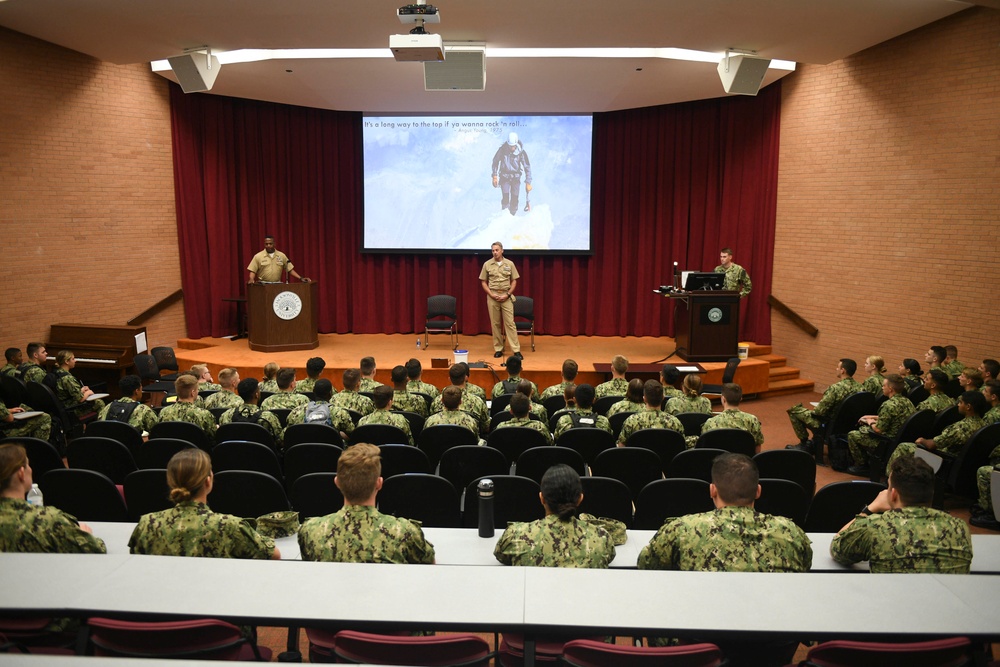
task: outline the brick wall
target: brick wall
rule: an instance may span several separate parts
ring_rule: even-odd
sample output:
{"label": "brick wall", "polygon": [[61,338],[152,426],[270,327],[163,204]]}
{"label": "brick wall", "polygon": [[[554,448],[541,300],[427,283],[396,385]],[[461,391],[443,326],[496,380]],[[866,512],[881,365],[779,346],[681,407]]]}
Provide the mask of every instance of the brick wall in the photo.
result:
{"label": "brick wall", "polygon": [[1000,75],[995,64],[1000,35],[1000,11],[976,7],[824,67],[806,65],[784,79],[773,294],[817,327],[820,335],[812,339],[776,312],[772,314],[773,347],[822,389],[832,381],[837,358],[849,356],[861,363],[868,354],[881,354],[893,372],[904,357],[922,358],[930,344],[956,344],[960,360],[976,366],[984,357],[1000,358]]}
{"label": "brick wall", "polygon": [[[6,301],[0,325],[0,348],[46,339],[51,323],[64,322],[122,325],[180,287],[172,168],[168,84],[145,64],[121,66],[110,64],[0,27],[0,226],[6,258],[0,271]],[[186,334],[182,306],[179,301],[145,323],[150,344],[173,344]]]}

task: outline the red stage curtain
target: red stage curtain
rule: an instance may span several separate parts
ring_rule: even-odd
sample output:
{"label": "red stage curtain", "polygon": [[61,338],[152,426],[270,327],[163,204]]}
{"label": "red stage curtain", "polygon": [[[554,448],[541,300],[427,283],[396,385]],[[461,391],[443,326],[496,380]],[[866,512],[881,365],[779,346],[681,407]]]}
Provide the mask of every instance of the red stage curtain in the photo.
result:
{"label": "red stage curtain", "polygon": [[[228,335],[234,331],[235,308],[221,299],[245,294],[246,264],[263,246],[263,235],[273,234],[300,274],[319,280],[321,333],[396,333],[422,331],[427,296],[444,292],[458,297],[460,328],[465,335],[489,332],[489,319],[477,275],[490,250],[478,255],[373,255],[360,253],[363,209],[362,180],[361,113],[320,110],[208,95],[186,95],[171,83],[175,181],[181,264],[188,332],[191,337]],[[517,291],[536,300],[536,331],[548,334],[645,336],[673,335],[671,302],[651,293],[659,284],[669,284],[674,260],[684,269],[710,270],[717,265],[719,248],[730,245],[753,279],[754,293],[742,303],[742,338],[764,344],[771,342],[767,296],[770,292],[774,235],[781,94],[779,81],[753,97],[736,97],[594,115],[593,256],[508,256],[516,262],[522,277]]]}

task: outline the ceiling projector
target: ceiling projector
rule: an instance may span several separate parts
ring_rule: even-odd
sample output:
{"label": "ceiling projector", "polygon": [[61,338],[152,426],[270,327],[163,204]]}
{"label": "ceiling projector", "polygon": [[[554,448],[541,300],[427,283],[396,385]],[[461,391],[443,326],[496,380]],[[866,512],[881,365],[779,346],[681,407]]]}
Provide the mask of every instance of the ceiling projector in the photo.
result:
{"label": "ceiling projector", "polygon": [[396,61],[405,62],[440,62],[445,60],[443,40],[441,35],[425,33],[412,33],[400,35],[390,35],[389,46]]}

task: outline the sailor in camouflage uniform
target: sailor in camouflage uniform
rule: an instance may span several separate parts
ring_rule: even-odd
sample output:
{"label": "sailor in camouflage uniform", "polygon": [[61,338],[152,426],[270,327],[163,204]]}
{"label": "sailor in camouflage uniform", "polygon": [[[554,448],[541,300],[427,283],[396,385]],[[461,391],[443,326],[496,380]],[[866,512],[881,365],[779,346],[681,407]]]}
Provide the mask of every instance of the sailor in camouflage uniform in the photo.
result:
{"label": "sailor in camouflage uniform", "polygon": [[929,394],[928,398],[920,402],[916,407],[917,410],[922,410],[929,409],[935,412],[940,412],[954,405],[956,401],[945,393],[945,388],[949,383],[949,379],[946,373],[942,370],[935,368],[924,374],[923,379],[923,385]]}
{"label": "sailor in camouflage uniform", "polygon": [[666,364],[661,368],[660,375],[660,382],[663,387],[664,398],[667,400],[674,398],[683,397],[684,393],[675,386],[681,378],[680,372],[674,364]]}
{"label": "sailor in camouflage uniform", "polygon": [[191,367],[190,371],[196,374],[198,378],[198,391],[218,391],[222,390],[222,386],[214,381],[207,365],[203,364],[198,364]]}
{"label": "sailor in camouflage uniform", "polygon": [[606,417],[593,411],[593,403],[595,399],[595,390],[590,384],[579,384],[576,389],[575,395],[576,405],[575,409],[559,418],[553,436],[554,440],[558,442],[559,438],[570,429],[576,427],[577,421],[573,421],[576,414],[580,427],[594,427],[599,428],[609,433],[613,433],[610,423]]}
{"label": "sailor in camouflage uniform", "polygon": [[219,382],[222,389],[205,399],[204,408],[210,410],[216,408],[231,408],[241,406],[244,402],[237,393],[237,387],[240,381],[239,375],[236,369],[232,368],[226,368],[219,372]]}
{"label": "sailor in camouflage uniform", "polygon": [[21,379],[17,369],[23,362],[23,357],[22,352],[19,348],[12,347],[5,349],[5,365],[0,368],[0,376],[9,375]]}
{"label": "sailor in camouflage uniform", "polygon": [[98,416],[101,421],[107,420],[112,407],[116,403],[124,404],[133,403],[137,404],[129,416],[127,424],[141,432],[148,432],[160,421],[158,416],[153,409],[141,402],[142,396],[142,386],[140,377],[134,374],[123,377],[118,384],[121,397],[106,406]]}
{"label": "sailor in camouflage uniform", "polygon": [[968,573],[973,556],[970,532],[964,521],[930,507],[934,492],[934,471],[925,461],[912,457],[894,460],[890,470],[888,488],[884,490],[835,536],[830,547],[831,556],[837,561],[847,565],[867,560],[873,573],[920,572],[925,573]]}
{"label": "sailor in camouflage uniform", "polygon": [[[495,384],[492,389],[491,397],[495,399],[499,396],[516,393],[519,382],[526,381],[520,375],[522,368],[522,360],[516,356],[509,356],[505,365],[508,375],[508,379]],[[533,382],[528,381],[531,386],[531,396],[533,401],[540,401],[537,385]]]}
{"label": "sailor in camouflage uniform", "polygon": [[521,379],[517,384],[515,392],[524,395],[529,399],[530,413],[547,424],[548,422],[548,412],[544,405],[536,401],[536,396],[533,383],[525,379]]}
{"label": "sailor in camouflage uniform", "polygon": [[563,362],[561,374],[562,380],[559,384],[548,387],[541,392],[538,400],[542,402],[554,396],[563,396],[566,388],[570,386],[576,387],[575,378],[577,377],[579,368],[577,362],[571,359],[567,359]]}
{"label": "sailor in camouflage uniform", "polygon": [[854,465],[848,469],[849,473],[865,476],[869,474],[869,458],[881,441],[875,434],[879,434],[888,438],[894,438],[904,423],[915,410],[913,403],[905,396],[905,383],[900,375],[890,373],[882,382],[882,393],[888,398],[880,407],[877,415],[867,415],[860,418],[863,426],[848,433],[848,444]]}
{"label": "sailor in camouflage uniform", "polygon": [[[237,387],[237,392],[243,401],[242,405],[229,409],[219,417],[219,427],[234,421],[256,423],[270,432],[275,441],[276,446],[280,449],[283,443],[283,428],[278,417],[270,411],[261,409],[258,405],[261,384],[254,378],[247,378],[240,381]],[[260,416],[256,416],[259,412]]]}
{"label": "sailor in camouflage uniform", "polygon": [[913,457],[918,444],[927,449],[942,454],[956,456],[976,431],[987,425],[983,417],[987,411],[988,405],[985,398],[981,392],[973,390],[964,392],[958,399],[958,408],[963,417],[960,421],[946,427],[941,434],[933,438],[918,438],[915,443],[900,443],[889,459],[886,470],[888,474],[892,467],[893,462],[900,457]]}
{"label": "sailor in camouflage uniform", "polygon": [[848,396],[861,391],[861,385],[852,378],[856,370],[856,361],[849,359],[841,359],[838,363],[836,370],[839,381],[828,388],[820,401],[813,410],[808,410],[800,403],[793,406],[787,411],[793,429],[800,442],[796,445],[790,445],[786,448],[802,449],[811,453],[812,448],[809,442],[809,428],[815,433],[825,421],[831,418],[836,409]]}
{"label": "sailor in camouflage uniform", "polygon": [[643,380],[636,378],[629,382],[626,395],[619,401],[611,405],[605,415],[609,420],[617,414],[624,413],[633,413],[642,411],[645,406],[643,399]]}
{"label": "sailor in camouflage uniform", "polygon": [[[722,386],[721,397],[723,412],[711,417],[702,425],[701,434],[717,429],[732,428],[743,430],[751,434],[758,450],[763,444],[764,438],[760,421],[756,416],[739,410],[742,399],[742,390],[740,385],[735,383],[728,383]],[[694,446],[698,438],[693,436],[686,440],[689,448]]]}
{"label": "sailor in camouflage uniform", "polygon": [[[478,436],[479,432],[479,425],[474,417],[460,409],[463,400],[463,396],[460,387],[450,386],[444,389],[435,401],[441,401],[442,411],[431,414],[425,422],[424,430],[436,425],[447,424],[459,425],[468,429]],[[484,444],[481,440],[479,444]]]}
{"label": "sailor in camouflage uniform", "polygon": [[[992,472],[1000,469],[1000,445],[989,454],[987,465],[977,468],[978,502],[972,506],[970,523],[975,526],[1000,531],[1000,522],[996,521],[992,499]],[[988,402],[992,407],[984,416],[984,422],[989,425],[1000,422],[1000,381],[993,379],[985,381],[983,389]]]}
{"label": "sailor in camouflage uniform", "polygon": [[741,266],[732,262],[733,257],[733,253],[731,249],[727,247],[720,250],[720,260],[721,264],[714,269],[714,273],[724,273],[725,277],[723,289],[731,291],[739,291],[741,299],[746,297],[751,293],[752,287],[751,279],[745,269]]}
{"label": "sailor in camouflage uniform", "polygon": [[47,357],[46,347],[41,343],[34,342],[27,345],[26,352],[28,359],[19,369],[21,374],[21,378],[26,384],[32,381],[42,383],[47,373],[44,367]]}
{"label": "sailor in camouflage uniform", "polygon": [[670,398],[665,402],[663,410],[673,415],[684,413],[704,413],[709,415],[712,411],[711,402],[706,397],[701,396],[702,380],[699,375],[693,373],[685,376],[683,383],[683,396]]}
{"label": "sailor in camouflage uniform", "polygon": [[266,410],[283,409],[292,409],[309,402],[308,396],[294,392],[296,385],[294,368],[282,368],[277,375],[278,391],[265,399],[261,404],[261,408]]}
{"label": "sailor in camouflage uniform", "polygon": [[358,387],[360,383],[361,373],[359,369],[346,369],[343,374],[344,389],[336,394],[331,400],[331,404],[344,409],[357,412],[364,416],[372,413],[375,408],[373,401],[369,397],[358,394]]}
{"label": "sailor in camouflage uniform", "polygon": [[[462,399],[459,409],[471,415],[477,423],[479,435],[484,435],[489,432],[490,421],[489,412],[486,406],[485,402],[466,390],[468,386],[467,379],[467,372],[462,364],[453,364],[449,369],[449,376],[453,386],[458,387],[462,392]],[[430,412],[432,417],[444,409],[442,396],[439,396],[432,401]]]}
{"label": "sailor in camouflage uniform", "polygon": [[942,363],[941,367],[950,377],[955,378],[961,374],[965,368],[965,364],[957,359],[957,347],[953,345],[944,345],[945,353],[945,357]]}
{"label": "sailor in camouflage uniform", "polygon": [[321,373],[325,369],[326,363],[324,359],[320,357],[313,357],[307,360],[306,367],[307,378],[296,382],[295,393],[304,393],[313,392],[315,384],[320,378]]}
{"label": "sailor in camouflage uniform", "polygon": [[643,394],[645,409],[630,416],[624,423],[618,438],[618,446],[625,446],[629,437],[635,432],[645,429],[669,429],[684,434],[684,428],[681,422],[673,415],[661,410],[663,398],[663,386],[655,380],[648,380],[644,383]]}
{"label": "sailor in camouflage uniform", "polygon": [[374,379],[377,369],[374,357],[368,356],[361,359],[360,364],[360,371],[361,375],[359,383],[358,392],[364,392],[371,393],[379,386],[384,386]]}
{"label": "sailor in camouflage uniform", "polygon": [[8,409],[4,403],[0,400],[0,437],[6,438],[21,437],[32,437],[48,441],[51,430],[52,421],[50,415],[43,413],[37,416],[22,420],[15,420],[13,415],[22,412],[29,412],[33,410],[28,406],[23,404],[18,407]]}
{"label": "sailor in camouflage uniform", "polygon": [[159,417],[161,422],[181,421],[195,424],[207,434],[210,442],[214,442],[215,433],[217,429],[216,422],[212,413],[202,408],[197,407],[194,403],[197,396],[198,386],[197,380],[189,375],[181,375],[175,382],[177,402],[161,410]]}
{"label": "sailor in camouflage uniform", "polygon": [[433,545],[427,541],[418,522],[382,514],[375,508],[376,496],[382,485],[379,447],[364,442],[348,447],[338,461],[335,483],[344,497],[344,507],[336,513],[307,520],[300,528],[298,538],[302,559],[309,561],[428,564],[434,563],[435,555]]}
{"label": "sailor in camouflage uniform", "polygon": [[458,365],[464,370],[465,378],[463,388],[463,393],[466,395],[472,395],[481,400],[485,406],[487,400],[487,395],[486,390],[478,385],[471,382],[471,368],[467,362],[460,362]]}
{"label": "sailor in camouflage uniform", "polygon": [[407,384],[407,379],[406,368],[401,365],[396,365],[391,372],[391,377],[394,389],[393,396],[393,410],[411,412],[419,415],[425,419],[429,413],[429,407],[425,399],[421,396],[409,393],[406,388]]}
{"label": "sailor in camouflage uniform", "polygon": [[579,476],[570,466],[559,464],[549,468],[541,479],[541,501],[545,510],[546,518],[526,523],[516,522],[510,523],[496,544],[493,555],[504,565],[550,567],[589,568],[607,568],[616,555],[612,537],[604,528],[579,520],[578,507],[583,498]]}
{"label": "sailor in camouflage uniform", "polygon": [[409,445],[415,445],[408,420],[397,412],[392,412],[392,405],[393,389],[385,385],[381,385],[375,388],[374,397],[375,411],[361,418],[358,423],[358,427],[370,424],[383,424],[397,427],[405,433]]}
{"label": "sailor in camouflage uniform", "polygon": [[511,427],[523,427],[538,431],[544,436],[548,445],[553,444],[553,440],[546,423],[529,417],[529,407],[531,404],[530,398],[520,393],[516,393],[511,399],[509,409],[513,416],[511,419],[502,422],[497,425],[496,429]]}
{"label": "sailor in camouflage uniform", "polygon": [[166,474],[171,500],[175,505],[172,509],[146,514],[141,517],[130,538],[129,547],[132,554],[221,558],[262,559],[280,559],[280,553],[273,540],[256,532],[246,520],[232,515],[214,513],[206,503],[214,483],[210,457],[203,450],[189,449],[175,454],[168,463]]}
{"label": "sailor in camouflage uniform", "polygon": [[[345,410],[334,405],[330,404],[330,426],[338,430],[346,443],[355,426],[351,417]],[[318,402],[330,403],[333,395],[332,383],[328,379],[322,378],[314,386],[314,393]],[[286,429],[292,425],[305,423],[305,416],[310,403],[295,408],[290,412],[286,421]]]}
{"label": "sailor in camouflage uniform", "polygon": [[626,395],[628,386],[628,381],[625,377],[629,363],[627,358],[622,355],[617,355],[611,360],[612,379],[598,385],[595,389],[595,398],[601,398],[608,396],[622,396]]}
{"label": "sailor in camouflage uniform", "polygon": [[989,409],[984,415],[984,421],[988,424],[992,424],[1000,422],[1000,380],[989,380],[984,384],[983,393],[988,403]]}
{"label": "sailor in camouflage uniform", "polygon": [[262,393],[266,392],[273,393],[278,391],[277,382],[275,378],[277,373],[280,369],[279,365],[274,362],[268,362],[263,368],[264,379],[260,383],[260,390]]}
{"label": "sailor in camouflage uniform", "polygon": [[106,546],[102,540],[93,536],[89,527],[78,522],[74,517],[55,508],[30,505],[24,500],[33,483],[32,471],[24,448],[18,444],[9,443],[0,445],[0,552],[65,553],[106,553]]}
{"label": "sailor in camouflage uniform", "polygon": [[77,417],[82,418],[89,414],[102,412],[106,404],[100,399],[88,401],[89,397],[95,393],[89,387],[85,386],[75,377],[70,373],[76,364],[76,357],[70,350],[61,350],[56,357],[56,397],[67,409],[76,407],[73,411]]}
{"label": "sailor in camouflage uniform", "polygon": [[407,386],[407,392],[425,394],[429,396],[432,400],[437,397],[440,393],[437,387],[428,383],[422,381],[422,366],[419,360],[412,358],[405,364],[408,379]]}

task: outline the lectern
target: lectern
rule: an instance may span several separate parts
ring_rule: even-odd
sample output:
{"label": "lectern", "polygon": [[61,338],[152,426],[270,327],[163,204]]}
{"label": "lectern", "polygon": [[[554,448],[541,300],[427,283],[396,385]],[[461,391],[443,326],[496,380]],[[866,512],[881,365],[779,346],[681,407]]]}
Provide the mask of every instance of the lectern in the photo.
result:
{"label": "lectern", "polygon": [[271,352],[314,349],[318,346],[318,284],[314,282],[304,283],[256,283],[247,286],[247,295],[249,318],[249,348],[256,351]]}
{"label": "lectern", "polygon": [[676,354],[687,361],[725,361],[737,355],[738,351],[740,297],[737,291],[677,292],[669,295],[674,302]]}

